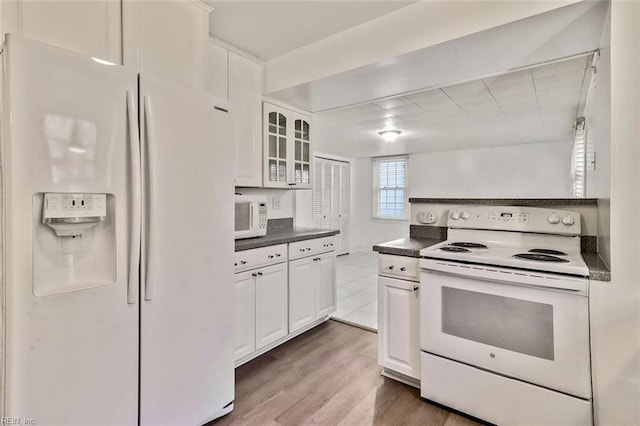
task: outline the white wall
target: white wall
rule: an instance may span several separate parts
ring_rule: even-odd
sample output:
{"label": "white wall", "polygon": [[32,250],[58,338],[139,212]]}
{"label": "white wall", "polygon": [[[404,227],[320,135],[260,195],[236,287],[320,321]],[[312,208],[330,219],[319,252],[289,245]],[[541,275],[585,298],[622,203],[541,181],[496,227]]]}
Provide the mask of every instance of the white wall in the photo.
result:
{"label": "white wall", "polygon": [[[569,170],[571,154],[571,142],[567,141],[442,152],[416,154],[409,156],[408,171],[409,197],[452,198],[565,198],[570,196],[570,183]],[[351,242],[352,250],[362,249],[369,250],[374,244],[408,236],[410,222],[372,219],[372,183],[373,175],[371,159],[359,159],[352,162],[352,198],[355,204],[352,212],[353,224]]]}
{"label": "white wall", "polygon": [[409,197],[454,198],[565,198],[570,197],[571,183],[569,173],[571,154],[571,141],[543,143],[417,154],[410,156],[409,169]]}
{"label": "white wall", "polygon": [[[294,206],[293,191],[291,190],[270,189],[256,188],[244,188],[236,187],[235,192],[244,195],[263,195],[267,197],[267,218],[270,219],[285,218],[294,217]],[[280,208],[275,210],[273,201],[275,197],[280,199]]]}
{"label": "white wall", "polygon": [[351,196],[352,198],[351,225],[352,223],[350,248],[354,251],[370,251],[375,244],[409,236],[409,220],[405,221],[373,219],[373,175],[371,159],[358,159],[351,162],[352,172]]}
{"label": "white wall", "polygon": [[599,425],[640,425],[640,220],[640,196],[639,192],[640,172],[640,58],[640,2],[612,0],[611,5],[611,95],[611,186],[611,261],[612,279],[611,283],[592,282],[590,299],[591,307],[592,362],[596,420]]}

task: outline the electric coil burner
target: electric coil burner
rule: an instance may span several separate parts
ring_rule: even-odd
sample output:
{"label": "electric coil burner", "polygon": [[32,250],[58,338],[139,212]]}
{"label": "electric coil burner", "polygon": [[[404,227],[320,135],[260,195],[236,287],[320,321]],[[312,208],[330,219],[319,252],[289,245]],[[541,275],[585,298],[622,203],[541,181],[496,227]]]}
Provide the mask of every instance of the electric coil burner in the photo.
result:
{"label": "electric coil burner", "polygon": [[565,256],[568,254],[558,250],[548,249],[532,249],[528,251],[531,253],[535,253],[551,255],[556,256]]}
{"label": "electric coil burner", "polygon": [[495,424],[562,424],[593,425],[589,335],[589,273],[580,251],[580,214],[572,211],[510,206],[478,206],[451,210],[449,214],[447,240],[420,250],[420,348],[421,396]]}
{"label": "electric coil burner", "polygon": [[445,247],[441,247],[440,250],[448,252],[456,252],[461,253],[465,252],[469,252],[471,251],[465,248],[454,246],[443,246]]}
{"label": "electric coil burner", "polygon": [[473,249],[489,249],[486,245],[478,243],[468,242],[454,242],[449,245],[456,247],[468,248]]}
{"label": "electric coil burner", "polygon": [[520,259],[535,261],[544,262],[553,262],[568,263],[569,260],[550,255],[544,254],[533,253],[523,253],[515,254],[513,257]]}

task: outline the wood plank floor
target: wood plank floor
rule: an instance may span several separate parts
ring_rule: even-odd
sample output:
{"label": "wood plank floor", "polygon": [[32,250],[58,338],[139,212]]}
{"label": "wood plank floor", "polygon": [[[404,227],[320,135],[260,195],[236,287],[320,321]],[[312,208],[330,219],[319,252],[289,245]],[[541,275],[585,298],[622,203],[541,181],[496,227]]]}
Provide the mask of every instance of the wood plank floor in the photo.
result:
{"label": "wood plank floor", "polygon": [[418,390],[381,376],[381,369],[377,364],[377,334],[334,321],[329,321],[236,369],[235,409],[228,415],[209,424],[218,426],[229,425],[305,425],[309,424],[330,425],[403,425],[453,426],[470,426],[478,423],[425,402],[420,397]]}

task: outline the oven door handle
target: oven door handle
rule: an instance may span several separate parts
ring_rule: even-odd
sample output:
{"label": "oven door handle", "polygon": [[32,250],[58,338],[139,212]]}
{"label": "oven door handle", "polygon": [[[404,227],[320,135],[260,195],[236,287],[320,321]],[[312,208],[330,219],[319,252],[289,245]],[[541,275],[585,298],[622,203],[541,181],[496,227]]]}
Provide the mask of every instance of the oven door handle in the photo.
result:
{"label": "oven door handle", "polygon": [[[559,276],[550,276],[546,274],[527,273],[527,271],[489,269],[471,265],[456,265],[441,263],[434,265],[437,269],[427,269],[423,268],[422,272],[457,276],[469,279],[474,279],[508,285],[521,286],[540,289],[546,291],[559,291],[575,295],[588,296],[588,279],[584,278]],[[460,270],[451,270],[448,268],[460,268]],[[443,265],[442,270],[438,265]]]}

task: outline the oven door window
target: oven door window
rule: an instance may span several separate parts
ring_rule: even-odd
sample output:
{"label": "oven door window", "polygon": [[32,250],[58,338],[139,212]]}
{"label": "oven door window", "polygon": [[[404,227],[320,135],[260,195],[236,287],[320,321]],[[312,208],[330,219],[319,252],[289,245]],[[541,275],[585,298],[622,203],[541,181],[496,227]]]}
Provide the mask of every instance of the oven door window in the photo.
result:
{"label": "oven door window", "polygon": [[554,360],[554,335],[553,324],[554,316],[553,305],[549,304],[448,287],[442,287],[442,316],[441,331],[446,334],[504,349],[549,360]]}
{"label": "oven door window", "polygon": [[250,225],[251,221],[250,212],[251,212],[250,205],[252,203],[244,202],[240,203],[238,201],[235,205],[235,231],[246,231],[250,230]]}

